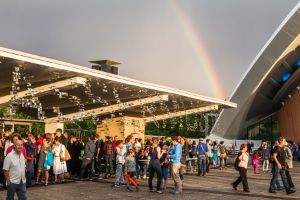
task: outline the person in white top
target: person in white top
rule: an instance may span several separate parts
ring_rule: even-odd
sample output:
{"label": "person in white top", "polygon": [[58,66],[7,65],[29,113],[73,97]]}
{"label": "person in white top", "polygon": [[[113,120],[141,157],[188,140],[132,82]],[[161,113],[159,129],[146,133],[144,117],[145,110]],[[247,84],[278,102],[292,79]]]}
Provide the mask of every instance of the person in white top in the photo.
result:
{"label": "person in white top", "polygon": [[7,200],[13,200],[14,198],[15,193],[17,193],[18,199],[21,200],[25,200],[27,199],[26,194],[26,177],[25,175],[26,161],[22,153],[23,145],[23,141],[21,140],[17,140],[14,146],[14,150],[5,157],[3,168],[5,178],[7,182]]}
{"label": "person in white top", "polygon": [[239,153],[237,158],[239,163],[238,164],[239,177],[237,179],[233,184],[232,182],[232,188],[233,186],[234,190],[237,190],[237,187],[242,181],[243,185],[243,191],[246,192],[250,192],[249,190],[247,178],[247,169],[249,157],[249,155],[247,152],[247,146],[246,144],[242,144],[240,148],[240,153]]}
{"label": "person in white top", "polygon": [[54,140],[54,144],[52,148],[52,152],[54,153],[53,168],[53,172],[55,176],[55,183],[59,183],[64,180],[64,175],[67,171],[67,167],[65,159],[65,154],[66,148],[61,142],[61,138],[60,138],[56,136]]}

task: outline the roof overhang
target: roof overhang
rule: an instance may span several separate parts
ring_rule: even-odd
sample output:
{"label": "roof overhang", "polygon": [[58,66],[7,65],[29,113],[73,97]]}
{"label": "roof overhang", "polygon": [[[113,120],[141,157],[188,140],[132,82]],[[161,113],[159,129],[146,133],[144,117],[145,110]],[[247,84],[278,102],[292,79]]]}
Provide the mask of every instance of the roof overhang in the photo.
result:
{"label": "roof overhang", "polygon": [[[16,66],[27,81],[20,79],[19,90],[17,94],[18,98],[31,98],[32,94],[39,99],[41,103],[46,116],[52,120],[58,120],[64,116],[69,116],[72,120],[77,119],[83,112],[91,114],[83,116],[92,117],[91,113],[99,115],[116,112],[122,107],[122,111],[121,115],[131,115],[146,118],[148,117],[180,112],[184,115],[182,111],[215,105],[220,109],[227,108],[234,108],[237,106],[235,103],[215,98],[208,97],[156,84],[140,81],[117,75],[111,74],[85,67],[55,60],[30,54],[5,48],[0,47],[0,67],[1,71],[0,78],[0,105],[6,105],[12,97],[11,90],[13,79],[13,74]],[[34,117],[37,117],[36,109],[21,107],[22,111]],[[164,95],[168,97],[162,101],[156,101],[150,102],[146,99],[156,98]],[[140,102],[129,107],[128,102]],[[105,109],[105,113],[99,111]],[[114,109],[109,109],[113,106]]]}

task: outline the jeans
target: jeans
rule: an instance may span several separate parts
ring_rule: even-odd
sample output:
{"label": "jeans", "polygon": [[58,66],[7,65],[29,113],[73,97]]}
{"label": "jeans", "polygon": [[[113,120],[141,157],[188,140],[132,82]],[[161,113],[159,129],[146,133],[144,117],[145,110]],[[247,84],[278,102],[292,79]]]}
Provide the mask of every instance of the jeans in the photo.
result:
{"label": "jeans", "polygon": [[242,181],[243,187],[244,190],[249,190],[249,188],[247,178],[247,169],[243,167],[239,167],[239,175],[240,175],[237,179],[233,184],[236,188]]}
{"label": "jeans", "polygon": [[286,170],[286,176],[288,184],[290,188],[294,188],[295,187],[290,174],[289,169],[288,167]]}
{"label": "jeans", "polygon": [[208,173],[210,170],[210,165],[212,161],[212,158],[210,157],[208,157],[206,163],[206,172]]}
{"label": "jeans", "polygon": [[26,194],[26,184],[22,184],[24,183],[16,184],[12,183],[7,186],[7,196],[6,200],[14,200],[14,196],[16,192],[17,193],[18,199],[21,200],[25,200],[27,199]]}
{"label": "jeans", "polygon": [[[279,182],[278,176],[278,174],[275,181],[276,189],[280,189],[281,187],[280,180]],[[272,174],[274,174],[275,168],[275,166],[273,162],[271,165],[271,170]]]}
{"label": "jeans", "polygon": [[143,166],[142,164],[143,168],[142,172],[143,170],[143,176],[147,176],[147,173],[149,166],[148,164],[143,164]]}
{"label": "jeans", "polygon": [[198,162],[199,168],[198,175],[203,175],[204,176],[206,172],[206,157],[204,156],[200,156],[198,159],[199,164]]}
{"label": "jeans", "polygon": [[[106,163],[105,165],[106,173],[107,175],[109,172],[110,176],[113,172],[113,155],[107,154],[108,155],[104,155]],[[107,165],[109,165],[109,169],[108,167]]]}
{"label": "jeans", "polygon": [[187,163],[187,169],[191,170],[189,171],[192,172],[193,172],[192,160],[188,160]]}
{"label": "jeans", "polygon": [[116,179],[115,183],[116,185],[120,185],[124,183],[124,178],[123,169],[123,165],[121,164],[117,164],[116,171]]}
{"label": "jeans", "polygon": [[276,165],[275,168],[273,172],[273,174],[270,185],[269,191],[274,191],[275,189],[275,183],[278,178],[279,173],[280,174],[282,181],[286,191],[290,191],[290,187],[287,180],[286,174],[286,170],[284,169],[279,169]]}
{"label": "jeans", "polygon": [[92,178],[92,159],[83,159],[81,167],[80,176],[80,178],[84,178],[84,175],[87,168],[88,170],[88,178]]}
{"label": "jeans", "polygon": [[157,160],[158,161],[154,163],[150,163],[149,168],[149,178],[148,183],[150,191],[151,190],[153,190],[152,182],[154,175],[155,172],[157,176],[157,191],[158,191],[162,188],[160,187],[161,185],[162,175],[162,171],[159,161]]}
{"label": "jeans", "polygon": [[227,157],[223,158],[220,157],[220,166],[221,168],[224,162],[224,167],[228,166],[227,165]]}
{"label": "jeans", "polygon": [[140,163],[136,163],[136,171],[138,178],[141,174],[141,167]]}
{"label": "jeans", "polygon": [[269,160],[263,160],[263,171],[268,171],[269,169]]}
{"label": "jeans", "polygon": [[179,171],[181,167],[181,164],[179,163],[173,163],[172,166],[172,176],[174,180],[175,190],[177,192],[182,193],[182,182],[179,175]]}

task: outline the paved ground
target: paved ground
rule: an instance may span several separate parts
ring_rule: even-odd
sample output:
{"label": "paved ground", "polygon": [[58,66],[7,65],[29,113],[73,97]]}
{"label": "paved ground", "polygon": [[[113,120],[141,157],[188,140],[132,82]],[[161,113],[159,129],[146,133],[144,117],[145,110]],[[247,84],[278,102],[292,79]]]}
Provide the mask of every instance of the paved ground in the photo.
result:
{"label": "paved ground", "polygon": [[[116,199],[114,200],[125,199],[162,199],[166,200],[173,199],[218,199],[216,200],[227,199],[231,200],[236,199],[245,199],[249,200],[260,199],[300,199],[300,186],[299,191],[294,194],[287,196],[284,191],[280,191],[275,194],[269,194],[268,189],[271,176],[270,174],[264,174],[254,175],[252,169],[249,169],[248,173],[249,179],[250,193],[246,193],[242,192],[242,186],[239,186],[238,191],[233,190],[230,184],[237,176],[237,172],[229,168],[225,170],[214,169],[205,177],[197,177],[193,175],[186,175],[184,183],[184,192],[183,196],[175,197],[169,194],[155,194],[148,192],[146,181],[139,181],[141,188],[140,192],[126,192],[124,187],[114,189],[110,187],[113,180],[99,180],[91,182],[87,181],[82,182],[78,181],[57,185],[49,185],[48,187],[40,186],[36,186],[28,189],[28,200],[57,200],[102,199]],[[296,167],[292,172],[293,179],[297,190],[297,187],[300,182],[300,163],[295,163]],[[0,199],[5,199],[5,191],[1,190],[0,193]],[[172,181],[170,178],[169,189],[170,191],[172,188]]]}

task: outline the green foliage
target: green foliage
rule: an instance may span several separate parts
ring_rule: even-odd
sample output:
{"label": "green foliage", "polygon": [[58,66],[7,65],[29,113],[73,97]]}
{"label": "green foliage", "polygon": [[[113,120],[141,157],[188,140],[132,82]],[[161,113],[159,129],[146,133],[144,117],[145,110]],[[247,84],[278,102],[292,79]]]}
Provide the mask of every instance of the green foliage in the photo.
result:
{"label": "green foliage", "polygon": [[[14,115],[10,116],[9,112],[9,108],[7,107],[0,107],[0,118],[6,118],[10,117],[14,119],[33,119],[32,117],[26,114],[19,111]],[[32,125],[32,131],[31,129],[32,134],[37,135],[45,133],[45,126],[43,122],[33,122]],[[28,126],[24,126],[16,125],[15,127],[15,131],[18,132],[24,132],[29,131],[29,127]]]}
{"label": "green foliage", "polygon": [[68,122],[64,124],[64,128],[67,129],[77,129],[92,130],[96,130],[96,123],[90,118],[88,118],[83,121],[71,123]]}
{"label": "green foliage", "polygon": [[[215,122],[213,118],[209,118],[208,123],[209,129],[204,131],[203,127],[205,126],[205,122],[204,115],[199,114],[201,115],[192,115],[180,117],[163,121],[159,121],[146,124],[146,128],[145,132],[147,135],[168,136],[173,136],[173,135],[186,137],[191,138],[195,138],[204,137],[209,133],[211,128]],[[200,126],[201,124],[202,128],[201,130]]]}

